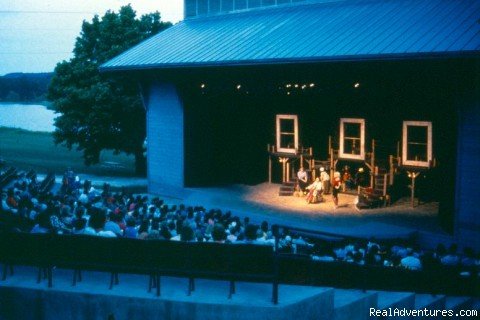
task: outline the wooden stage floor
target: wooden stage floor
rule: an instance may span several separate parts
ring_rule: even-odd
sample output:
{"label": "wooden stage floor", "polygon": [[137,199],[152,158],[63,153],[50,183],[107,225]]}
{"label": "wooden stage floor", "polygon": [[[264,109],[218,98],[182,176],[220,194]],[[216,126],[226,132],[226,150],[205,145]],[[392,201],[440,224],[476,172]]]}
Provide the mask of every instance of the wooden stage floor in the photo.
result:
{"label": "wooden stage floor", "polygon": [[423,203],[412,208],[409,198],[403,198],[389,206],[380,208],[357,210],[354,204],[355,195],[343,193],[339,194],[339,207],[335,209],[331,195],[325,195],[325,202],[313,204],[307,204],[304,197],[286,196],[278,196],[279,185],[264,183],[255,186],[237,185],[209,188],[188,188],[171,199],[175,203],[184,203],[188,205],[201,205],[208,209],[215,208],[232,211],[233,214],[240,216],[249,216],[252,222],[259,223],[264,220],[269,222],[309,229],[319,230],[339,234],[367,237],[373,236],[381,238],[402,235],[416,231],[425,231],[444,234],[437,221],[438,211],[438,202]]}

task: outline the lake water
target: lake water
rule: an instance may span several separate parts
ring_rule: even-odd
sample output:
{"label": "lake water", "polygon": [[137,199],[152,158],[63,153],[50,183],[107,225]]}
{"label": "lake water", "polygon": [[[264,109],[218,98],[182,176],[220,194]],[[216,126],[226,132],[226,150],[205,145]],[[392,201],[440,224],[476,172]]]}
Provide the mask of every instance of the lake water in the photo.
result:
{"label": "lake water", "polygon": [[57,115],[51,110],[47,109],[45,105],[26,104],[4,103],[0,103],[0,127],[18,128],[32,131],[53,132],[55,128],[54,125],[54,120]]}

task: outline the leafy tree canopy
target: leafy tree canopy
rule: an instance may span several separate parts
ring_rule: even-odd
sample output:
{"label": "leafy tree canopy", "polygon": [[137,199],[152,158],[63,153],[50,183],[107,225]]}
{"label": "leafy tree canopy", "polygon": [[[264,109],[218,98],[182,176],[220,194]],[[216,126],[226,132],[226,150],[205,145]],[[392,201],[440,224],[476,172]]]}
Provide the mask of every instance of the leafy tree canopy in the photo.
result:
{"label": "leafy tree canopy", "polygon": [[57,64],[53,78],[49,87],[48,97],[52,102],[56,112],[60,114],[55,121],[54,139],[56,144],[64,144],[69,148],[75,147],[83,152],[84,160],[87,165],[98,163],[101,150],[107,149],[136,155],[136,173],[144,173],[145,163],[142,145],[146,135],[145,111],[141,101],[137,84],[127,75],[113,75],[99,73],[98,67],[103,63],[147,38],[169,27],[170,23],[161,22],[160,14],[156,12],[138,17],[129,4],[121,8],[119,12],[107,11],[103,17],[95,16],[91,22],[84,21],[73,51],[74,57],[67,61],[63,61]]}

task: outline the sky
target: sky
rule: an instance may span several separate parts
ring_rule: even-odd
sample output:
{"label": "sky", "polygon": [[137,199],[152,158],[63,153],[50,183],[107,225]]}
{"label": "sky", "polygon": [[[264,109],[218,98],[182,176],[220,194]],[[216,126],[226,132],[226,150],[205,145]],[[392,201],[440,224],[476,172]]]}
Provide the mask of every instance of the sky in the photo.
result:
{"label": "sky", "polygon": [[79,34],[83,20],[90,21],[95,14],[102,15],[108,10],[118,11],[120,7],[130,3],[138,15],[158,11],[161,15],[162,21],[169,21],[175,23],[183,19],[183,0],[49,0],[23,0],[19,1],[5,0],[0,0],[0,76],[11,72],[52,72],[58,62],[70,59],[76,38]]}

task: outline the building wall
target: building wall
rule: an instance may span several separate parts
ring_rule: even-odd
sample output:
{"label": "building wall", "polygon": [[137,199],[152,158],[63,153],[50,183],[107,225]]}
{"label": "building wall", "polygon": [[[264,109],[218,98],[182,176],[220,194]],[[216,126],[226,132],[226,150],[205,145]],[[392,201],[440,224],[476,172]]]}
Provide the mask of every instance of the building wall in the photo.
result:
{"label": "building wall", "polygon": [[185,0],[184,5],[184,12],[185,18],[191,18],[204,15],[225,13],[235,11],[278,5],[291,3],[304,2],[308,0]]}
{"label": "building wall", "polygon": [[462,244],[480,248],[480,208],[479,204],[480,192],[479,180],[480,176],[480,85],[480,61],[478,60],[466,68],[468,70],[458,76],[459,82],[461,82],[458,92],[457,104],[459,113],[458,151],[457,174],[455,234],[458,241]]}
{"label": "building wall", "polygon": [[147,150],[148,164],[147,170],[148,174],[149,192],[153,193],[162,194],[162,188],[183,188],[184,184],[184,138],[183,105],[177,93],[175,86],[171,84],[153,82],[150,86],[150,92],[148,101],[147,122],[148,152]]}

